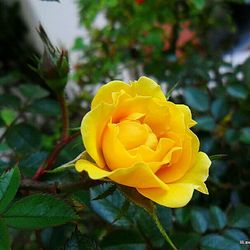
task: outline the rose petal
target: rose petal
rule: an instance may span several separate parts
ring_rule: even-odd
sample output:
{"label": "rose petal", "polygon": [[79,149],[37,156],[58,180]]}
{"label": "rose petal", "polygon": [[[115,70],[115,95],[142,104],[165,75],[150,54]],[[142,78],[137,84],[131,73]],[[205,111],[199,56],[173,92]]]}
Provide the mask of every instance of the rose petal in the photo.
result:
{"label": "rose petal", "polygon": [[87,171],[91,179],[96,179],[94,180],[101,179],[107,177],[117,183],[132,187],[141,188],[148,188],[157,187],[163,190],[168,190],[168,185],[162,182],[152,171],[147,165],[141,163],[133,165],[132,167],[126,168],[120,168],[110,172],[99,168],[95,164],[90,162],[86,160],[77,161],[75,166],[77,171],[81,172],[82,171]]}
{"label": "rose petal", "polygon": [[115,124],[108,124],[103,134],[102,146],[102,150],[105,161],[109,169],[112,170],[119,168],[124,168],[129,167],[136,163],[137,162],[141,161],[141,157],[131,155],[125,148],[122,144],[118,138],[119,129],[117,125]]}
{"label": "rose petal", "polygon": [[182,104],[178,104],[176,105],[179,109],[184,114],[185,120],[185,124],[189,125],[188,126],[188,128],[189,128],[197,124],[197,122],[196,122],[192,119],[192,115],[190,110],[188,106]]}
{"label": "rose petal", "polygon": [[101,103],[107,103],[111,104],[113,103],[113,99],[112,94],[116,92],[120,92],[122,90],[129,93],[130,91],[130,85],[125,83],[121,81],[112,81],[107,84],[103,85],[97,92],[91,104],[91,109],[93,109],[98,105]]}
{"label": "rose petal", "polygon": [[105,163],[103,158],[101,146],[101,140],[102,134],[107,124],[110,119],[112,112],[114,109],[114,105],[101,103],[103,104],[98,105],[97,107],[86,114],[83,119],[81,125],[81,132],[83,140],[86,150],[88,153],[95,161],[98,165],[99,166],[103,168],[105,167]]}
{"label": "rose petal", "polygon": [[149,96],[153,98],[157,98],[163,101],[166,101],[166,98],[160,86],[156,82],[151,79],[144,76],[141,76],[138,81],[131,82],[131,85],[133,96],[139,95],[144,96]]}
{"label": "rose petal", "polygon": [[205,194],[208,194],[208,191],[205,184],[204,183],[207,179],[209,175],[209,168],[211,164],[211,161],[207,155],[203,152],[199,152],[197,156],[196,161],[193,167],[189,169],[189,170],[185,175],[184,177],[179,180],[178,179],[178,183],[192,183],[194,186],[195,184],[195,189]]}
{"label": "rose petal", "polygon": [[194,188],[195,187],[191,184],[175,183],[171,184],[168,184],[169,189],[168,190],[164,190],[160,188],[137,188],[138,192],[142,194],[144,196],[161,205],[172,208],[176,208],[185,206],[191,199],[193,194]]}

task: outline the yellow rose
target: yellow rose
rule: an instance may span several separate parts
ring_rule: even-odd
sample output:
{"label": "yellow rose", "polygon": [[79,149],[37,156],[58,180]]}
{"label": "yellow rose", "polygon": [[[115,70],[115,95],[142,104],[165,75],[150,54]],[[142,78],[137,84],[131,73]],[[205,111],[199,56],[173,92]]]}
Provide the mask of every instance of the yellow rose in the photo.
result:
{"label": "yellow rose", "polygon": [[199,151],[199,140],[189,128],[197,124],[192,119],[190,110],[187,106],[172,103],[167,100],[159,85],[147,77],[142,77],[137,81],[127,84],[121,81],[113,81],[101,87],[94,98],[91,105],[91,111],[86,114],[81,123],[81,131],[83,140],[87,153],[91,156],[95,163],[82,159],[76,161],[76,171],[87,171],[91,179],[97,179],[108,178],[117,183],[127,186],[136,188],[139,193],[159,204],[173,208],[185,206],[190,200],[195,189],[203,193],[208,194],[205,182],[211,162],[206,154]]}

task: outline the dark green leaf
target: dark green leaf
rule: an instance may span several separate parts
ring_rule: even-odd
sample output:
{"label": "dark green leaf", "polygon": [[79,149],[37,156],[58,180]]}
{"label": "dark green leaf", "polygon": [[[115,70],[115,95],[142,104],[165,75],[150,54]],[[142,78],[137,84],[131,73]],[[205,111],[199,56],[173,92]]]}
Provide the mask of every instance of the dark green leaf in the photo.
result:
{"label": "dark green leaf", "polygon": [[49,92],[38,85],[34,84],[22,84],[24,85],[20,85],[20,90],[23,95],[24,96],[28,98],[29,100],[33,100],[38,99],[45,97],[49,95]]}
{"label": "dark green leaf", "polygon": [[36,229],[54,226],[60,225],[74,220],[79,219],[78,218],[73,209],[67,204],[63,201],[56,198],[51,195],[40,194],[36,194],[24,198],[16,202],[4,215],[6,222],[9,226],[18,228],[27,229]]}
{"label": "dark green leaf", "polygon": [[191,107],[198,111],[204,111],[208,110],[209,105],[209,101],[208,94],[205,92],[195,88],[191,87],[184,89],[184,97],[187,104]]}
{"label": "dark green leaf", "polygon": [[191,216],[191,212],[189,208],[177,208],[176,210],[175,208],[175,213],[177,222],[180,224],[185,224],[189,221]]}
{"label": "dark green leaf", "polygon": [[228,113],[229,109],[229,107],[228,103],[224,97],[221,97],[212,102],[211,109],[212,114],[213,116],[216,120],[220,120],[224,118],[224,116]]}
{"label": "dark green leaf", "polygon": [[0,107],[7,107],[15,109],[19,109],[21,105],[21,102],[19,98],[15,96],[7,94],[3,94],[5,95],[0,95]]}
{"label": "dark green leaf", "polygon": [[125,186],[120,185],[119,188],[125,196],[126,197],[135,204],[140,207],[144,208],[148,213],[152,214],[152,213],[154,210],[154,205],[152,201],[147,198],[143,196],[134,188],[132,188]]}
{"label": "dark green leaf", "polygon": [[[155,248],[162,246],[164,242],[164,239],[161,234],[155,223],[150,215],[143,209],[137,208],[137,209],[134,213],[134,218],[135,216],[138,227],[144,236],[145,237],[146,236],[150,241]],[[163,228],[166,230],[168,230],[168,228]]]}
{"label": "dark green leaf", "polygon": [[100,248],[97,244],[96,242],[84,235],[82,235],[78,232],[75,232],[67,243],[65,247],[64,246],[64,250],[100,250]]}
{"label": "dark green leaf", "polygon": [[39,131],[35,128],[28,124],[22,123],[21,123],[10,128],[7,134],[6,139],[7,142],[10,147],[18,153],[20,153],[24,154],[36,151],[40,147],[41,143],[41,135]]}
{"label": "dark green leaf", "polygon": [[197,249],[197,245],[198,245],[200,239],[200,235],[193,233],[177,233],[173,235],[172,240],[175,242],[178,249],[179,250],[192,250]]}
{"label": "dark green leaf", "polygon": [[196,118],[197,125],[194,127],[198,130],[209,131],[209,132],[214,130],[216,125],[215,124],[215,123],[214,119],[210,116],[204,116],[202,117]]}
{"label": "dark green leaf", "polygon": [[208,224],[206,219],[204,215],[201,211],[195,210],[194,209],[191,213],[191,224],[194,230],[199,233],[203,233],[207,230]]}
{"label": "dark green leaf", "polygon": [[157,206],[157,211],[159,219],[163,227],[168,230],[171,230],[172,226],[173,228],[173,224],[172,217],[173,219],[172,211],[171,209],[163,206]]}
{"label": "dark green leaf", "polygon": [[250,127],[244,127],[246,128],[242,128],[240,131],[240,141],[244,142],[242,143],[250,144]]}
{"label": "dark green leaf", "polygon": [[236,229],[227,229],[226,231],[225,229],[223,236],[225,236],[227,238],[234,240],[235,240],[238,244],[240,240],[247,240],[248,238],[248,237],[245,233],[240,230]]}
{"label": "dark green leaf", "polygon": [[109,188],[102,193],[96,197],[91,200],[97,200],[105,198],[108,196],[113,194],[113,193],[116,189],[117,188],[116,185],[111,185]]}
{"label": "dark green leaf", "polygon": [[213,234],[209,234],[211,235],[207,235],[201,238],[201,249],[204,250],[227,250],[232,249],[237,250],[241,250],[240,244],[235,242],[235,241],[229,239],[219,235]]}
{"label": "dark green leaf", "polygon": [[44,98],[46,99],[37,100],[33,102],[32,106],[31,106],[28,108],[27,109],[28,112],[31,112],[37,114],[41,114],[49,116],[58,116],[60,113],[60,107],[57,101],[48,98]]}
{"label": "dark green leaf", "polygon": [[130,202],[127,200],[125,200],[122,205],[119,212],[116,217],[112,223],[113,224],[120,219],[127,213],[130,206]]}
{"label": "dark green leaf", "polygon": [[249,228],[250,226],[250,207],[243,205],[238,205],[237,207],[233,208],[230,212],[228,217],[229,223],[230,226],[238,228]]}
{"label": "dark green leaf", "polygon": [[22,174],[23,174],[27,177],[31,177],[34,175],[38,168],[43,162],[46,158],[48,154],[47,152],[39,151],[41,152],[37,152],[30,154],[26,157],[22,159],[19,163],[19,168]]}
{"label": "dark green leaf", "polygon": [[11,250],[11,245],[9,235],[8,229],[4,220],[2,219],[0,219],[0,250]]}
{"label": "dark green leaf", "polygon": [[41,230],[41,238],[42,244],[44,249],[49,250],[61,250],[65,249],[63,248],[66,243],[71,237],[76,228],[76,226],[72,224],[68,224],[64,225],[51,228],[47,228],[43,230]]}
{"label": "dark green leaf", "polygon": [[[125,199],[124,198],[119,192],[115,191],[113,194],[103,199],[99,200],[92,200],[91,202],[91,206],[95,212],[105,220],[111,223],[113,222],[119,213]],[[91,198],[97,197],[99,195],[105,190],[107,189],[108,185],[103,185],[91,189]],[[122,218],[114,223],[114,225],[121,226],[129,226],[130,224],[130,218],[127,216],[123,216]]]}
{"label": "dark green leaf", "polygon": [[210,207],[209,213],[211,220],[211,222],[215,228],[216,229],[220,229],[224,228],[227,222],[227,219],[225,214],[220,208],[216,206],[211,206],[213,207]]}
{"label": "dark green leaf", "polygon": [[248,90],[242,85],[238,84],[233,84],[229,86],[228,85],[227,90],[228,94],[232,96],[233,97],[245,100],[246,99],[248,94]]}
{"label": "dark green leaf", "polygon": [[20,173],[18,167],[16,167],[2,174],[0,178],[0,213],[4,211],[15,196],[20,184],[20,178],[21,180]]}
{"label": "dark green leaf", "polygon": [[18,80],[20,76],[20,73],[15,71],[11,71],[13,72],[9,72],[9,74],[5,75],[0,77],[0,85],[10,85]]}

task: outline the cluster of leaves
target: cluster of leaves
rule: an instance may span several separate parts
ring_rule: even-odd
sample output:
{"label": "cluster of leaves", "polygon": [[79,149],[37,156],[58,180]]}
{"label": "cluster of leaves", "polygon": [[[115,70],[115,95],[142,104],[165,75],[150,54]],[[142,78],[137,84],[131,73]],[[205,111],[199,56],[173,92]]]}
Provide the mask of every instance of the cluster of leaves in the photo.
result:
{"label": "cluster of leaves", "polygon": [[[83,98],[89,103],[94,85],[118,78],[123,79],[122,73],[128,74],[130,79],[137,79],[142,73],[152,77],[169,89],[178,81],[180,82],[170,98],[173,102],[189,104],[198,123],[195,129],[201,141],[201,149],[210,155],[219,154],[227,154],[225,158],[214,161],[207,184],[211,196],[195,194],[189,205],[180,209],[170,209],[158,206],[157,211],[161,223],[179,249],[247,249],[238,241],[249,239],[250,217],[250,207],[248,206],[250,138],[249,116],[250,86],[250,60],[236,67],[221,60],[221,54],[230,44],[223,45],[224,41],[234,40],[235,24],[231,17],[229,1],[167,1],[163,0],[151,1],[130,0],[126,1],[108,0],[97,1],[78,0],[81,21],[89,33],[88,39],[77,38],[73,49],[82,52],[82,57],[75,69],[75,78],[83,90],[69,105],[70,122],[69,127],[79,127],[79,121],[86,110],[79,111],[79,104]],[[15,40],[4,31],[14,30],[21,23],[19,18],[13,18],[13,29],[6,25],[8,18],[9,7],[0,3],[0,22],[1,30],[4,36],[0,38],[0,56],[0,142],[0,249],[33,249],[102,249],[106,250],[137,249],[169,249],[167,245],[150,216],[142,209],[129,202],[124,196],[119,188],[108,183],[91,182],[85,174],[79,175],[73,170],[52,173],[44,172],[39,181],[31,179],[53,154],[58,156],[51,163],[50,169],[73,159],[83,151],[83,146],[79,137],[58,150],[63,141],[60,136],[64,124],[61,117],[62,109],[53,88],[49,89],[44,82],[23,66],[30,62],[26,55],[30,48],[21,35],[16,46],[9,47],[12,56],[6,56],[6,42]],[[95,20],[104,16],[105,21],[103,27],[98,27]],[[21,47],[19,51],[12,49]]]}

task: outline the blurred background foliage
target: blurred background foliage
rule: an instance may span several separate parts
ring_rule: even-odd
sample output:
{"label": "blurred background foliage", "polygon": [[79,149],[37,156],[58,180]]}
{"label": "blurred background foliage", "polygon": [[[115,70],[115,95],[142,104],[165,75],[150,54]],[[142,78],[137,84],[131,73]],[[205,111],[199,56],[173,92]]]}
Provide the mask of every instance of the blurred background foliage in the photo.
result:
{"label": "blurred background foliage", "polygon": [[[98,86],[114,79],[138,79],[142,74],[151,77],[161,84],[165,93],[179,81],[170,99],[176,103],[185,103],[191,107],[194,118],[199,124],[193,128],[201,141],[201,149],[209,155],[226,154],[224,157],[213,162],[207,184],[210,195],[205,196],[195,192],[193,199],[186,207],[178,209],[158,208],[160,220],[179,249],[247,249],[247,247],[239,244],[240,240],[249,240],[250,216],[249,198],[250,174],[249,168],[250,158],[250,59],[239,65],[235,65],[222,59],[226,52],[234,47],[241,33],[242,19],[238,14],[249,8],[246,1],[227,0],[217,1],[191,0],[187,1],[143,0],[103,0],[99,1],[85,0],[78,0],[80,23],[88,32],[88,36],[76,38],[72,51],[79,55],[78,63],[74,67],[72,78],[80,88],[78,95],[68,101],[71,128],[79,127],[82,116],[88,111],[91,100]],[[62,125],[60,110],[56,97],[44,83],[27,65],[36,66],[32,58],[36,53],[32,46],[26,39],[26,28],[19,15],[18,4],[8,5],[0,2],[0,124],[1,129],[0,162],[0,173],[18,164],[23,179],[31,178],[59,139]],[[10,223],[10,232],[13,249],[102,249],[106,250],[139,249],[167,249],[166,244],[149,216],[142,210],[127,202],[118,191],[106,184],[85,190],[80,189],[68,190],[57,194],[75,209],[80,218],[77,222],[40,230],[33,230],[26,225],[30,230],[22,231],[16,229],[17,225]],[[55,167],[71,160],[84,150],[80,136],[64,148],[54,164]],[[66,172],[44,175],[41,180],[47,182],[67,183],[75,182],[88,177],[80,176],[72,170]],[[20,188],[15,201],[33,192]],[[102,25],[97,25],[96,19],[102,17]],[[101,199],[93,200],[107,190]]]}

